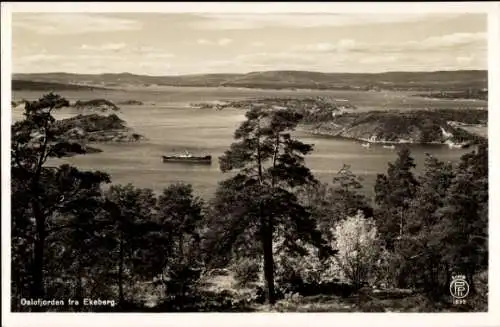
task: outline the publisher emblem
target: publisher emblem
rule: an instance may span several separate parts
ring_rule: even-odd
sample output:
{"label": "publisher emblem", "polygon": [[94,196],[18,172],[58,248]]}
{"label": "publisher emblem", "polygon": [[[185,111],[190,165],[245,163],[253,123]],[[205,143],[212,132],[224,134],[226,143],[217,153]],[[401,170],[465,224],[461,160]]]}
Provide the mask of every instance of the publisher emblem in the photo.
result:
{"label": "publisher emblem", "polygon": [[463,299],[468,296],[469,290],[469,285],[463,276],[458,276],[452,280],[450,284],[450,291],[453,298],[458,299]]}

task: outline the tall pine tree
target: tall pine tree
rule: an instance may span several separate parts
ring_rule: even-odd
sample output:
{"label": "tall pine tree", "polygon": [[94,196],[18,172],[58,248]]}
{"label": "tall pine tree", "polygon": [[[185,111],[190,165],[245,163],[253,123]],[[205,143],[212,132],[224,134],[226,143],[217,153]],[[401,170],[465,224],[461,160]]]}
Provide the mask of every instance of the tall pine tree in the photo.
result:
{"label": "tall pine tree", "polygon": [[387,174],[378,174],[374,188],[375,192],[375,202],[377,205],[376,219],[379,227],[379,231],[388,248],[393,248],[395,241],[403,238],[407,230],[407,212],[411,202],[415,195],[418,183],[412,171],[416,166],[410,152],[409,148],[403,146],[398,152],[398,156],[394,163],[388,163]]}
{"label": "tall pine tree", "polygon": [[236,240],[244,235],[251,239],[260,241],[260,252],[263,257],[267,299],[270,304],[274,304],[276,300],[275,283],[275,267],[273,253],[273,242],[278,235],[285,237],[288,248],[299,251],[300,247],[295,241],[300,239],[316,243],[320,245],[322,241],[316,225],[305,208],[300,205],[293,191],[298,187],[314,180],[312,174],[304,164],[304,156],[312,151],[312,146],[301,142],[292,137],[291,132],[303,117],[296,112],[288,109],[278,109],[258,107],[250,109],[246,114],[246,119],[235,132],[235,141],[220,159],[220,167],[223,172],[236,171],[236,175],[221,184],[221,187],[232,187],[226,190],[219,206],[223,209],[224,223],[228,229],[222,237],[224,241],[219,244],[225,249],[232,247]]}
{"label": "tall pine tree", "polygon": [[[15,290],[34,298],[43,298],[45,294],[45,271],[47,243],[47,239],[53,231],[52,227],[60,222],[55,220],[60,209],[75,199],[78,193],[84,189],[94,187],[93,183],[85,183],[82,179],[77,183],[60,184],[58,178],[66,168],[53,168],[47,167],[47,161],[51,158],[57,158],[86,153],[86,149],[82,144],[71,142],[65,138],[58,122],[52,115],[55,110],[69,105],[69,101],[58,95],[50,93],[35,101],[25,101],[24,118],[13,124],[11,142],[11,164],[12,202],[14,210],[12,215],[13,237],[12,241],[14,258],[13,265],[13,273],[21,272],[29,276],[20,280]],[[28,265],[22,268],[17,263],[16,258],[23,253],[27,254],[28,251],[32,252]],[[109,181],[108,177],[104,174],[99,173],[93,177],[97,178],[98,184]],[[18,286],[29,285],[29,290],[19,290]]]}

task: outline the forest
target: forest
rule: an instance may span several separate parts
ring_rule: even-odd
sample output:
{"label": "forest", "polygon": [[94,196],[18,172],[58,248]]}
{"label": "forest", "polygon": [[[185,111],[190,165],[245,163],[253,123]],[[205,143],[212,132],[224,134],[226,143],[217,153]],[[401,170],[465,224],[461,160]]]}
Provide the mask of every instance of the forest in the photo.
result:
{"label": "forest", "polygon": [[[345,165],[328,183],[320,183],[303,161],[314,150],[314,146],[294,137],[292,132],[303,118],[299,111],[285,108],[248,107],[245,120],[234,133],[234,141],[218,161],[225,178],[211,199],[200,199],[191,185],[182,183],[166,185],[161,195],[132,185],[111,184],[111,176],[103,171],[83,171],[71,165],[51,166],[50,159],[86,154],[86,145],[68,139],[53,113],[68,100],[50,92],[38,100],[25,102],[24,118],[12,125],[11,152],[11,311],[215,312],[272,311],[488,311],[488,141],[483,142],[455,162],[444,162],[428,154],[422,173],[416,175],[414,159],[409,148],[400,148],[396,161],[388,163],[387,171],[379,173],[371,199],[360,192],[363,181]],[[470,287],[466,300],[457,305],[450,294],[450,282],[458,275],[464,276]],[[61,305],[26,305],[27,300],[61,301]],[[225,288],[215,282],[233,277],[234,282]],[[90,300],[114,305],[87,305]]]}

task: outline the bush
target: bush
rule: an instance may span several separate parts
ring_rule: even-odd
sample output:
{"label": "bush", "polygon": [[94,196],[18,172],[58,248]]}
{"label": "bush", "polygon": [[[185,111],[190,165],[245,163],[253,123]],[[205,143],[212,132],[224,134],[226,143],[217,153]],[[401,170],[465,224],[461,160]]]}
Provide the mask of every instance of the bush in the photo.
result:
{"label": "bush", "polygon": [[241,260],[235,264],[233,269],[235,274],[235,278],[239,286],[246,287],[253,283],[258,282],[261,269],[260,265],[258,260],[245,258]]}
{"label": "bush", "polygon": [[366,282],[375,278],[375,274],[384,252],[378,237],[377,228],[373,219],[369,219],[365,218],[363,213],[359,212],[356,216],[348,218],[338,223],[334,231],[335,239],[335,247],[338,251],[336,258],[345,278],[358,288],[359,288]]}
{"label": "bush", "polygon": [[276,282],[279,290],[285,294],[298,292],[302,294],[319,294],[320,284],[337,281],[341,272],[332,258],[320,258],[319,250],[312,245],[297,242],[303,249],[305,253],[294,253],[285,250],[282,245],[284,239],[278,239],[275,243],[275,269]]}

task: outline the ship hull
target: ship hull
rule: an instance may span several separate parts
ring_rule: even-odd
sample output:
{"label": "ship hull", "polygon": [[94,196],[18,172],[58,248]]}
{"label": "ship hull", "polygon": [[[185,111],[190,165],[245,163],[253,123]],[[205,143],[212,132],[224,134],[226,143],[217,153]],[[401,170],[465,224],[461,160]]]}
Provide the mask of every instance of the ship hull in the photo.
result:
{"label": "ship hull", "polygon": [[197,157],[187,157],[167,156],[162,156],[162,161],[165,163],[176,163],[197,164],[207,164],[207,165],[211,164],[211,156]]}

